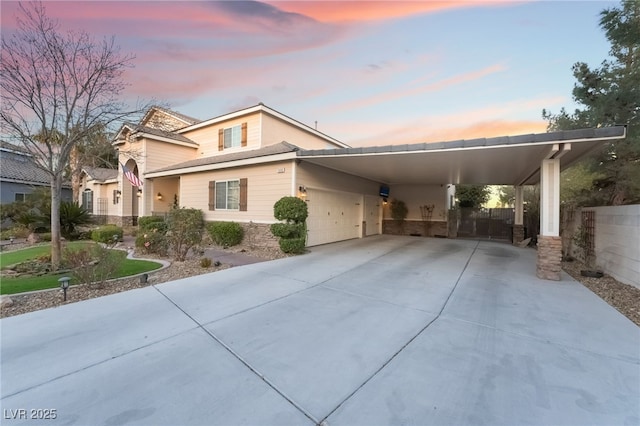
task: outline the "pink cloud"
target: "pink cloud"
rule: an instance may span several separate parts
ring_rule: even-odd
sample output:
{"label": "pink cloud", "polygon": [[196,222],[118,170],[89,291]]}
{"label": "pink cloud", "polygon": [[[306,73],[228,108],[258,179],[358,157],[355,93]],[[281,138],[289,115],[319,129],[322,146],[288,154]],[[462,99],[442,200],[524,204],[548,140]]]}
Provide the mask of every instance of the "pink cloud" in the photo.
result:
{"label": "pink cloud", "polygon": [[352,22],[394,19],[417,14],[433,13],[448,9],[483,6],[496,4],[496,1],[478,1],[342,1],[338,2],[332,1],[269,1],[268,3],[286,11],[293,12],[308,16],[323,22]]}

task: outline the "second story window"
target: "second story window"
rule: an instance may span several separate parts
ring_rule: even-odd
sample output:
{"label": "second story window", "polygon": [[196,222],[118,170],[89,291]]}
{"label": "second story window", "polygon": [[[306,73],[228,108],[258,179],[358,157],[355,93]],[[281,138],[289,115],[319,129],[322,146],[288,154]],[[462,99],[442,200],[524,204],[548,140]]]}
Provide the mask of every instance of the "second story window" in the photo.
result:
{"label": "second story window", "polygon": [[220,129],[218,134],[219,138],[218,143],[218,150],[221,151],[225,149],[247,146],[247,123],[242,123],[242,124]]}
{"label": "second story window", "polygon": [[241,147],[241,126],[237,125],[230,128],[224,129],[224,148]]}

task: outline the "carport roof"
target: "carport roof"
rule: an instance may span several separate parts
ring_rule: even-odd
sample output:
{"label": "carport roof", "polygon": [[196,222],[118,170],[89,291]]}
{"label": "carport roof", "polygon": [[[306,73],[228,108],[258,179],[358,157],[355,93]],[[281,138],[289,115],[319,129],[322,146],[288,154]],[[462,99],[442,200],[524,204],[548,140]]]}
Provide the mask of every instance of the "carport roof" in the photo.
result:
{"label": "carport roof", "polygon": [[298,151],[297,155],[303,161],[388,184],[463,184],[529,185],[538,183],[540,178],[540,167],[543,159],[562,157],[560,161],[562,170],[607,142],[623,139],[626,135],[626,126],[574,130],[535,134],[417,144]]}

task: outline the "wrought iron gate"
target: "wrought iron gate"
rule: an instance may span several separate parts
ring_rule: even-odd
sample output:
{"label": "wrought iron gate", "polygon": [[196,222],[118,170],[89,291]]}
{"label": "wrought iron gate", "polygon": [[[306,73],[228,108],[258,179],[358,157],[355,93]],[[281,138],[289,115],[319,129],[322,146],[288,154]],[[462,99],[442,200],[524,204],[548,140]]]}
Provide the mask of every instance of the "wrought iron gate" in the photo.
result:
{"label": "wrought iron gate", "polygon": [[469,208],[462,208],[459,210],[457,236],[459,237],[480,238],[503,240],[512,240],[512,229],[514,221],[514,209],[510,208],[477,209]]}

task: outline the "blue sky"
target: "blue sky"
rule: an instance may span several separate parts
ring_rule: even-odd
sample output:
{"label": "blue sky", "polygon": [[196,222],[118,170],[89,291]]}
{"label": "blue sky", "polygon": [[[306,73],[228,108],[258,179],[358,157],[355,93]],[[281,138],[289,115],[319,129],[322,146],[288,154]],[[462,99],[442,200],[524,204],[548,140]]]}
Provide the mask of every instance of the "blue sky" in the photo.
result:
{"label": "blue sky", "polygon": [[[128,98],[152,98],[168,103],[173,109],[203,120],[260,102],[314,127],[352,146],[411,143],[543,132],[546,126],[540,115],[543,108],[556,112],[562,107],[575,108],[570,95],[574,82],[570,67],[579,60],[597,67],[608,55],[608,44],[598,24],[600,10],[620,5],[616,2],[576,1],[360,2],[250,2],[180,1],[78,2],[44,1],[49,15],[59,20],[62,28],[83,28],[98,37],[114,34],[123,51],[136,54],[135,68],[127,72]],[[15,27],[16,2],[1,2],[3,33]]]}

